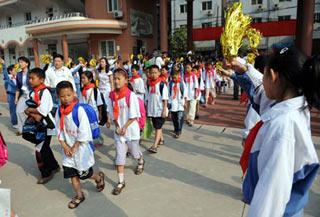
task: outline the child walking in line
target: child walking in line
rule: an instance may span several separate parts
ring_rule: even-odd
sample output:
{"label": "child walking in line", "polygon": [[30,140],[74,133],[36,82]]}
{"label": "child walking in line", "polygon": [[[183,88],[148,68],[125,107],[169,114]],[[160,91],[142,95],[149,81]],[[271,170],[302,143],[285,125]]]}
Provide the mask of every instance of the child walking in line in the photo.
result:
{"label": "child walking in line", "polygon": [[[58,134],[58,139],[63,149],[62,156],[62,162],[64,173],[64,179],[71,179],[71,183],[76,195],[68,204],[69,209],[73,209],[79,206],[85,199],[84,193],[82,191],[80,180],[91,179],[95,181],[97,191],[100,192],[104,190],[105,184],[104,180],[105,176],[103,172],[94,172],[93,167],[95,163],[93,150],[91,144],[93,141],[89,119],[85,108],[78,104],[75,91],[73,85],[68,81],[61,81],[56,88],[61,104],[59,110],[56,114],[56,123]],[[77,109],[77,116],[78,124],[76,124],[73,116],[76,109]]]}
{"label": "child walking in line", "polygon": [[167,86],[164,81],[160,77],[160,68],[156,65],[152,65],[150,68],[148,84],[147,85],[147,92],[146,96],[147,104],[147,115],[151,118],[153,126],[155,129],[155,137],[154,144],[147,150],[152,153],[157,153],[159,145],[164,144],[164,139],[162,129],[163,125],[168,114],[167,102],[168,100],[168,90]]}
{"label": "child walking in line", "polygon": [[172,122],[173,120],[174,130],[174,138],[179,138],[182,132],[182,130],[184,119],[184,108],[187,96],[187,91],[186,86],[184,82],[181,78],[180,71],[176,72],[172,75],[172,78],[169,84],[169,100]]}
{"label": "child walking in line", "polygon": [[41,123],[45,120],[47,127],[46,133],[44,141],[36,145],[36,149],[35,153],[38,167],[41,173],[41,178],[40,176],[36,184],[44,184],[48,182],[53,178],[54,174],[60,171],[60,168],[55,158],[50,146],[51,138],[55,134],[54,127],[55,129],[54,119],[51,113],[53,106],[53,102],[52,97],[50,92],[44,84],[45,78],[45,72],[39,68],[35,68],[29,71],[29,82],[33,90],[30,93],[30,99],[38,106],[35,108],[28,107],[25,111],[26,115],[28,115],[28,118],[33,118],[36,122]]}
{"label": "child walking in line", "polygon": [[186,113],[187,119],[187,123],[191,128],[193,125],[196,113],[197,99],[197,92],[199,87],[197,75],[192,71],[192,67],[190,63],[187,63],[185,67],[185,77],[186,89],[188,94],[187,99],[187,106]]}
{"label": "child walking in line", "polygon": [[13,128],[17,129],[18,126],[17,125],[18,121],[17,120],[16,108],[15,99],[16,87],[17,89],[16,80],[16,76],[17,74],[14,65],[10,65],[7,69],[4,60],[0,58],[0,64],[2,64],[3,69],[4,83],[7,96],[7,101],[9,105],[10,117],[11,123]]}
{"label": "child walking in line", "polygon": [[130,83],[132,86],[133,90],[140,99],[144,100],[145,89],[145,85],[143,80],[139,74],[139,67],[138,65],[134,65],[131,67],[132,77],[130,79]]}
{"label": "child walking in line", "polygon": [[138,164],[135,171],[135,175],[139,175],[143,173],[145,161],[144,161],[142,153],[139,146],[140,134],[140,130],[138,122],[138,118],[140,117],[139,105],[137,95],[133,92],[127,87],[128,73],[123,69],[119,68],[114,71],[114,80],[115,90],[110,93],[110,98],[108,107],[110,108],[110,116],[114,123],[115,127],[115,131],[114,135],[116,150],[116,162],[115,160],[118,176],[118,183],[115,187],[112,193],[115,195],[119,195],[125,187],[124,170],[126,159],[128,149],[135,160],[136,159]]}

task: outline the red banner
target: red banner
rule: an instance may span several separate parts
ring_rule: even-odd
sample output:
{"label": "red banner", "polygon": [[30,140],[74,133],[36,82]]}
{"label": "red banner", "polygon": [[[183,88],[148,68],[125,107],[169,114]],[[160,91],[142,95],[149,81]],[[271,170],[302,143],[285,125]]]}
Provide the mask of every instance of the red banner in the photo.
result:
{"label": "red banner", "polygon": [[[295,35],[296,27],[296,20],[287,20],[285,21],[274,21],[258,23],[254,23],[251,25],[254,29],[255,28],[261,32],[264,37],[282,36],[286,36]],[[219,39],[222,32],[222,28],[221,26],[219,27],[212,27],[193,29],[193,41],[215,40]]]}

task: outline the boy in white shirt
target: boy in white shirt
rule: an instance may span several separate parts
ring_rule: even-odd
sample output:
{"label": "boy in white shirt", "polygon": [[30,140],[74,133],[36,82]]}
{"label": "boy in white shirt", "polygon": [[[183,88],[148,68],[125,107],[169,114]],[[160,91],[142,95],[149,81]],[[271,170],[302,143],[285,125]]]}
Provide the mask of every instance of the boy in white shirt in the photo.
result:
{"label": "boy in white shirt", "polygon": [[163,135],[162,130],[163,125],[168,114],[167,102],[168,100],[168,90],[167,86],[164,82],[160,77],[160,68],[156,65],[152,65],[150,69],[147,90],[146,98],[147,102],[147,113],[148,117],[151,117],[152,123],[155,130],[155,139],[154,144],[147,150],[152,153],[157,153],[158,146],[164,143]]}
{"label": "boy in white shirt", "polygon": [[[102,172],[94,172],[92,168],[95,162],[93,150],[91,144],[93,139],[92,136],[90,124],[87,114],[84,108],[78,104],[75,91],[72,84],[68,81],[61,81],[56,88],[61,104],[59,110],[56,114],[56,122],[58,134],[58,139],[63,149],[62,156],[62,162],[64,173],[64,178],[70,178],[74,190],[77,195],[69,202],[68,206],[71,210],[75,208],[86,199],[81,189],[81,185],[80,180],[84,180],[89,178],[95,181],[98,192],[100,192],[105,188],[104,173]],[[78,115],[79,125],[77,126],[73,119],[73,109],[78,109]]]}
{"label": "boy in white shirt", "polygon": [[171,117],[173,122],[174,128],[174,136],[175,138],[179,138],[181,134],[184,120],[184,109],[185,103],[187,96],[187,91],[186,86],[183,80],[181,80],[181,77],[179,72],[177,72],[172,75],[172,80],[169,84],[169,103],[171,106],[171,110],[170,108],[171,113]]}
{"label": "boy in white shirt", "polygon": [[143,100],[144,100],[145,88],[144,82],[140,75],[139,74],[139,66],[137,65],[133,65],[131,68],[132,76],[130,80],[130,84],[132,85],[133,90],[136,94],[137,96]]}
{"label": "boy in white shirt", "polygon": [[187,63],[185,67],[186,71],[185,72],[185,78],[186,88],[188,93],[187,100],[187,123],[189,126],[193,126],[193,123],[195,118],[196,112],[197,100],[198,94],[197,96],[199,86],[198,82],[198,78],[196,74],[192,71],[192,67],[190,63]]}
{"label": "boy in white shirt", "polygon": [[28,118],[31,118],[37,122],[42,122],[44,118],[48,126],[44,141],[36,145],[35,153],[37,162],[41,175],[36,184],[44,184],[50,181],[53,177],[55,173],[60,171],[60,168],[54,156],[50,146],[51,138],[54,133],[54,120],[51,113],[53,107],[53,103],[52,98],[50,92],[44,84],[45,77],[45,73],[42,69],[38,68],[33,68],[29,73],[29,82],[33,90],[30,92],[30,96],[37,106],[35,109],[30,107],[25,110],[25,114],[28,115]]}
{"label": "boy in white shirt", "polygon": [[124,171],[126,156],[128,149],[133,157],[138,161],[138,164],[135,173],[137,176],[143,173],[145,160],[144,162],[142,153],[139,146],[140,134],[140,130],[138,122],[138,118],[140,117],[140,113],[138,99],[135,93],[130,91],[127,86],[128,74],[124,69],[119,68],[114,71],[114,80],[115,90],[110,93],[110,98],[108,107],[110,108],[110,116],[113,121],[115,125],[115,131],[114,136],[116,148],[116,164],[118,176],[118,183],[115,187],[112,193],[115,195],[119,195],[125,187],[124,175]]}

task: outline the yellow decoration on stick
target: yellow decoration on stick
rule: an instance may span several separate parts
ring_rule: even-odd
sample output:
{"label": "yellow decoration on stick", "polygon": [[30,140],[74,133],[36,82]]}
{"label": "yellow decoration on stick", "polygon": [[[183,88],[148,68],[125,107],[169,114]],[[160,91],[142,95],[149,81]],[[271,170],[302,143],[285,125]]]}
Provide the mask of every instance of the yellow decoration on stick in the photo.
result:
{"label": "yellow decoration on stick", "polygon": [[77,60],[79,61],[79,63],[85,64],[86,61],[85,60],[83,57],[79,57]]}
{"label": "yellow decoration on stick", "polygon": [[20,65],[21,64],[17,63],[14,65],[14,70],[15,68],[16,72],[18,72],[22,69],[20,69]]}
{"label": "yellow decoration on stick", "polygon": [[259,31],[253,28],[249,28],[246,32],[246,35],[249,41],[249,46],[251,50],[256,50],[260,43],[262,35],[261,34]]}
{"label": "yellow decoration on stick", "polygon": [[130,60],[133,60],[134,55],[132,53],[130,56]]}
{"label": "yellow decoration on stick", "polygon": [[52,56],[48,54],[44,54],[40,56],[40,59],[43,64],[50,64],[52,60]]}
{"label": "yellow decoration on stick", "polygon": [[89,61],[89,65],[92,67],[96,67],[97,63],[97,60],[93,58]]}
{"label": "yellow decoration on stick", "polygon": [[225,58],[229,60],[234,57],[238,56],[238,51],[242,44],[243,39],[246,35],[246,32],[250,25],[251,19],[251,17],[242,13],[242,4],[238,2],[237,2],[232,5],[232,6],[228,8],[226,16],[225,27],[220,39],[222,46],[222,51]]}
{"label": "yellow decoration on stick", "polygon": [[138,59],[141,60],[143,59],[143,55],[142,54],[138,54]]}
{"label": "yellow decoration on stick", "polygon": [[247,63],[253,64],[255,60],[256,56],[254,53],[248,53],[247,58]]}
{"label": "yellow decoration on stick", "polygon": [[66,67],[71,68],[71,64],[73,60],[71,59],[73,58],[68,58],[68,61],[65,65]]}
{"label": "yellow decoration on stick", "polygon": [[215,67],[218,72],[220,72],[223,68],[223,63],[221,61],[217,61],[219,62],[216,62]]}

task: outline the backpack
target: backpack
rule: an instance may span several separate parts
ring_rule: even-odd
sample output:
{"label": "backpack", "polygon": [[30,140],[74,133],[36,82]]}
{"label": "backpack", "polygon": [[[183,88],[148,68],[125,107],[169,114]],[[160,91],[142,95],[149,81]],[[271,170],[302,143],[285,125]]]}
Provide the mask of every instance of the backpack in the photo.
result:
{"label": "backpack", "polygon": [[1,167],[6,164],[6,163],[8,160],[8,149],[3,137],[1,131],[0,134],[0,167]]}
{"label": "backpack", "polygon": [[[144,102],[141,98],[137,97],[139,106],[140,117],[137,119],[139,126],[140,130],[143,130],[145,126],[146,116],[146,112]],[[127,106],[130,107],[130,99],[132,91],[128,90],[126,94],[125,99]],[[113,102],[115,98],[115,93],[113,90],[110,94],[110,98]]]}
{"label": "backpack", "polygon": [[[103,95],[100,91],[100,96],[102,100],[103,104],[100,106],[102,107],[101,110],[102,111],[101,115],[102,119],[100,120],[99,121],[99,125],[103,126],[104,125],[106,124],[108,115],[107,112],[107,106]],[[98,94],[98,92],[97,88],[92,89],[94,90],[94,98],[97,103]]]}
{"label": "backpack", "polygon": [[[183,98],[184,94],[184,89],[183,84],[184,83],[180,82],[180,86],[181,98]],[[169,84],[169,91],[170,97],[172,95],[172,91],[173,83],[175,83],[171,81]]]}
{"label": "backpack", "polygon": [[[160,88],[159,86],[160,90],[160,94],[162,97],[163,93],[163,89],[166,82],[162,81],[160,83]],[[148,83],[147,86],[147,91],[149,92],[150,87]]]}
{"label": "backpack", "polygon": [[[80,123],[79,124],[78,111],[80,106],[84,109],[87,115],[90,125],[92,138],[93,140],[91,143],[90,141],[90,145],[93,151],[94,151],[94,141],[100,138],[101,134],[98,121],[98,118],[95,111],[91,105],[83,103],[77,103],[74,107],[72,113],[72,118],[76,126],[79,127]],[[59,117],[61,116],[60,112],[60,108],[59,111]]]}

